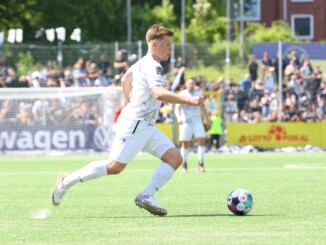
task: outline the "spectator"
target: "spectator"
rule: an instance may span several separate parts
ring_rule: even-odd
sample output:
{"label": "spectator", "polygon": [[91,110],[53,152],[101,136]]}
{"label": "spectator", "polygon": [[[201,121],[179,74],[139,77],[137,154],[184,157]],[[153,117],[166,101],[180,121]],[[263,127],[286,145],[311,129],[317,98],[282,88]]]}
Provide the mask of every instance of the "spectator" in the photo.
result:
{"label": "spectator", "polygon": [[59,81],[55,78],[53,77],[49,77],[47,81],[47,87],[60,87]]}
{"label": "spectator", "polygon": [[29,83],[28,78],[26,75],[21,75],[18,80],[18,83],[16,87],[24,88],[28,88],[29,87]]}
{"label": "spectator", "polygon": [[299,103],[299,99],[301,95],[302,91],[301,88],[302,82],[301,77],[299,78],[298,79],[296,75],[292,75],[287,87],[288,87],[289,90],[293,91],[294,95],[295,93],[297,103]]}
{"label": "spectator", "polygon": [[31,75],[32,82],[32,86],[35,87],[46,87],[46,82],[47,78],[43,71],[42,72],[40,64],[36,64],[35,67],[35,68]]}
{"label": "spectator", "polygon": [[102,70],[98,68],[97,64],[95,63],[91,63],[89,67],[86,71],[87,71],[87,76],[89,80],[89,82],[88,86],[103,85],[101,81],[96,84],[95,85],[95,81],[101,77],[102,75]]}
{"label": "spectator", "polygon": [[33,105],[32,108],[32,113],[34,122],[38,125],[45,125],[50,113],[50,109],[49,104],[47,100],[36,100]]}
{"label": "spectator", "polygon": [[287,61],[288,65],[291,61],[291,59],[296,67],[300,67],[300,60],[298,58],[295,50],[291,50],[289,55],[288,58],[288,63]]}
{"label": "spectator", "polygon": [[89,80],[88,80],[86,71],[83,67],[83,63],[79,62],[77,62],[74,67],[72,74],[74,80],[75,86],[80,87],[84,87],[88,85],[89,84]]}
{"label": "spectator", "polygon": [[112,72],[111,69],[111,65],[108,59],[108,56],[106,54],[102,54],[100,57],[100,61],[98,63],[98,67],[101,71],[102,69],[102,74],[110,74],[111,76]]}
{"label": "spectator", "polygon": [[225,92],[226,90],[226,85],[224,77],[219,77],[213,87],[214,89],[212,90],[216,90],[221,92]]}
{"label": "spectator", "polygon": [[5,80],[6,87],[12,87],[10,88],[19,87],[18,85],[19,83],[16,73],[14,69],[9,67],[7,70],[7,76]]}
{"label": "spectator", "polygon": [[[182,67],[186,68],[185,67],[187,66],[183,63],[183,58],[180,56],[178,56],[176,62],[174,66],[173,73],[176,76]],[[180,79],[179,86],[178,85],[177,90],[181,90],[184,86],[185,82],[185,73],[183,68],[183,72]]]}
{"label": "spectator", "polygon": [[265,94],[261,97],[260,102],[261,109],[262,115],[262,119],[267,121],[268,120],[268,116],[270,111],[269,107],[270,101],[270,94],[268,90],[265,90],[264,93]]}
{"label": "spectator", "polygon": [[249,98],[250,98],[251,91],[252,85],[252,80],[250,75],[249,74],[245,74],[244,79],[240,81],[240,84],[241,88],[245,93],[248,99]]}
{"label": "spectator", "polygon": [[269,93],[272,93],[274,90],[275,84],[274,69],[275,71],[274,67],[270,66],[265,66],[263,75],[262,82],[264,86],[264,90],[267,89]]}
{"label": "spectator", "polygon": [[19,112],[16,116],[18,120],[18,123],[22,125],[32,125],[33,123],[33,121],[31,115],[31,104],[23,101],[19,103]]}
{"label": "spectator", "polygon": [[238,84],[234,87],[236,88],[235,93],[237,102],[238,110],[241,110],[246,108],[247,107],[246,103],[247,104],[248,97],[244,90],[243,90],[239,84]]}
{"label": "spectator", "polygon": [[9,121],[7,117],[9,115],[7,115],[10,110],[12,111],[14,111],[10,109],[12,109],[13,101],[8,99],[3,102],[3,104],[1,104],[0,109],[0,124],[7,123],[9,122],[7,121]]}
{"label": "spectator", "polygon": [[224,105],[224,118],[226,122],[233,122],[234,120],[234,116],[238,111],[237,102],[236,102],[234,94],[231,93],[227,95],[227,100]]}
{"label": "spectator", "polygon": [[138,60],[138,55],[136,54],[132,54],[129,59],[129,67],[136,63]]}
{"label": "spectator", "polygon": [[244,110],[240,110],[237,120],[239,122],[248,123],[250,120],[248,115],[246,111]]}
{"label": "spectator", "polygon": [[309,79],[310,74],[313,72],[312,68],[308,60],[305,60],[303,64],[300,69],[301,76],[302,76],[304,80]]}
{"label": "spectator", "polygon": [[51,103],[50,107],[49,122],[52,125],[58,125],[63,123],[64,119],[65,116],[60,104],[59,100],[55,99],[54,99],[49,103]]}
{"label": "spectator", "polygon": [[294,60],[290,60],[289,64],[286,67],[284,72],[286,77],[286,80],[289,81],[291,76],[292,75],[294,74],[296,69],[297,69],[297,67]]}
{"label": "spectator", "polygon": [[124,54],[122,50],[118,50],[116,54],[116,58],[114,62],[115,75],[123,76],[123,75],[126,71],[128,67],[129,66],[127,61],[125,59]]}
{"label": "spectator", "polygon": [[311,73],[309,79],[306,80],[306,90],[308,97],[309,101],[312,103],[316,103],[317,101],[317,94],[320,88],[321,83],[321,79],[317,79],[315,73]]}
{"label": "spectator", "polygon": [[220,138],[223,133],[223,129],[222,118],[218,115],[217,111],[213,111],[211,116],[210,119],[211,123],[211,127],[209,131],[208,131],[210,136],[209,137],[209,141],[207,147],[207,151],[210,151],[212,146],[214,143],[215,141],[215,147],[217,150],[220,146]]}
{"label": "spectator", "polygon": [[6,84],[4,75],[0,73],[0,88],[6,88],[7,86],[7,84]]}
{"label": "spectator", "polygon": [[252,81],[256,81],[258,77],[258,65],[256,60],[256,56],[252,54],[251,59],[249,63],[249,72],[251,80]]}
{"label": "spectator", "polygon": [[318,120],[322,122],[326,122],[326,93],[323,93],[319,95],[317,99],[317,109],[316,107],[317,116]]}
{"label": "spectator", "polygon": [[[275,56],[275,59],[273,63],[273,68],[274,66],[276,79],[278,82],[279,74],[279,52],[277,52]],[[287,66],[286,61],[283,57],[282,59],[281,69],[282,73],[282,78],[284,78],[284,73],[286,66]]]}
{"label": "spectator", "polygon": [[210,86],[207,83],[205,76],[201,75],[199,75],[196,80],[196,89],[200,90],[203,94],[204,91],[208,91],[210,90]]}
{"label": "spectator", "polygon": [[159,111],[158,120],[156,121],[163,123],[171,123],[173,122],[172,113],[172,108],[170,104],[163,102],[163,103]]}
{"label": "spectator", "polygon": [[70,87],[74,85],[74,82],[73,73],[70,68],[69,66],[65,71],[64,73],[64,77],[63,78],[59,78],[60,87]]}
{"label": "spectator", "polygon": [[263,66],[272,66],[272,61],[269,56],[269,54],[266,50],[263,54],[262,62]]}
{"label": "spectator", "polygon": [[47,81],[51,76],[53,78],[55,75],[55,71],[52,60],[47,60],[47,64],[46,62],[45,68],[43,72],[46,78]]}

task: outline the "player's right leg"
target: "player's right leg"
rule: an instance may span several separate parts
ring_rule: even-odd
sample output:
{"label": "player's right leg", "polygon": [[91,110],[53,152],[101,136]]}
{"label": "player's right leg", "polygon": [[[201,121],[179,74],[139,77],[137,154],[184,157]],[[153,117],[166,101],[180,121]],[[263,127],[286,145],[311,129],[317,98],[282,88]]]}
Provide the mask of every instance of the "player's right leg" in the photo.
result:
{"label": "player's right leg", "polygon": [[179,132],[179,139],[181,143],[181,147],[180,152],[183,159],[183,164],[182,162],[183,168],[183,172],[187,172],[188,170],[187,162],[188,158],[188,151],[193,134],[192,126],[186,123],[184,123],[180,125]]}
{"label": "player's right leg", "polygon": [[181,143],[181,147],[180,152],[183,160],[182,164],[183,168],[183,172],[188,172],[188,164],[187,166],[188,158],[188,151],[190,143],[190,141],[182,141]]}
{"label": "player's right leg", "polygon": [[52,199],[52,203],[56,206],[60,204],[62,199],[64,195],[68,190],[71,187],[77,183],[81,182],[85,182],[91,180],[110,174],[118,174],[128,165],[123,163],[112,160],[110,161],[104,160],[102,161],[94,161],[90,163],[82,168],[70,174],[64,173],[60,173],[54,188],[53,189],[51,195]]}

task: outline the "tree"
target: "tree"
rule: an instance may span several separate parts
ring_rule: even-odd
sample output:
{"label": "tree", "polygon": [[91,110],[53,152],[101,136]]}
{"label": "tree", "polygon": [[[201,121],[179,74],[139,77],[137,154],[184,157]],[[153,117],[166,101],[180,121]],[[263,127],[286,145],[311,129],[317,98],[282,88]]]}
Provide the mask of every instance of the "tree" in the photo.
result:
{"label": "tree", "polygon": [[273,22],[270,28],[267,28],[264,24],[253,22],[249,22],[247,23],[247,27],[245,29],[245,34],[246,38],[249,43],[273,42],[283,41],[284,42],[292,42],[297,41],[295,37],[294,38],[290,27],[288,23],[285,22],[280,20],[281,21],[277,21]]}
{"label": "tree", "polygon": [[195,4],[193,4],[193,11],[194,15],[190,22],[190,23],[186,31],[187,37],[187,42],[207,42],[211,43],[217,41],[224,40],[226,36],[226,18],[218,15],[217,11],[208,0],[197,0]]}

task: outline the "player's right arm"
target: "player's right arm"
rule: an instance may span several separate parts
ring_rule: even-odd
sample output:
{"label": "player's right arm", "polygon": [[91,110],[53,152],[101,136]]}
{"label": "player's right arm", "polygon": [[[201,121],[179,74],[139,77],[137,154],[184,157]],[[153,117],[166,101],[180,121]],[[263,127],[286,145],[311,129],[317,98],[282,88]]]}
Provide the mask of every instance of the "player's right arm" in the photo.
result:
{"label": "player's right arm", "polygon": [[132,87],[132,71],[130,67],[123,76],[122,75],[121,82],[125,99],[126,103],[129,103],[130,99],[130,95]]}

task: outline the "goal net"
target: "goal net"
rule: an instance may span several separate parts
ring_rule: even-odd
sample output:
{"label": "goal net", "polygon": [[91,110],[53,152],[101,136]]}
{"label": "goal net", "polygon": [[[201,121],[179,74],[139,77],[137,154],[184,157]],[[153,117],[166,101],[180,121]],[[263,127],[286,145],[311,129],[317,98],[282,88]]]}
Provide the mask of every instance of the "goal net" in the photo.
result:
{"label": "goal net", "polygon": [[114,135],[112,128],[112,120],[115,109],[121,104],[122,98],[122,91],[121,87],[93,87],[91,88],[50,88],[28,89],[0,89],[0,150],[3,154],[13,152],[30,152],[37,151],[45,154],[56,151],[65,152],[90,151],[107,151],[111,146]]}

